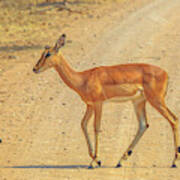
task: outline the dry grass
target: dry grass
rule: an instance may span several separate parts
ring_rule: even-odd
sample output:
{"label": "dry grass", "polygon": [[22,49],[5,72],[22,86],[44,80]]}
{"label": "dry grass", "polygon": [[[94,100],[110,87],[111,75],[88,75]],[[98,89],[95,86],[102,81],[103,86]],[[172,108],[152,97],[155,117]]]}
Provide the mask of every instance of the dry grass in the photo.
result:
{"label": "dry grass", "polygon": [[[38,40],[39,41],[46,39],[48,34],[48,37],[55,35],[59,30],[59,32],[63,31],[67,31],[75,26],[79,21],[83,22],[89,20],[97,20],[103,17],[106,12],[107,14],[110,9],[107,4],[111,1],[105,1],[101,0],[99,1],[87,0],[75,1],[69,0],[67,6],[70,11],[61,7],[61,1],[55,1],[55,4],[51,2],[47,3],[43,3],[46,1],[41,0],[36,0],[36,1],[32,0],[25,1],[21,0],[13,1],[15,0],[10,0],[8,1],[0,1],[0,8],[3,9],[0,13],[0,31],[3,35],[0,40],[0,46],[4,46],[27,45],[39,44]],[[37,1],[39,2],[37,6],[31,5]],[[59,2],[60,4],[56,3]]]}

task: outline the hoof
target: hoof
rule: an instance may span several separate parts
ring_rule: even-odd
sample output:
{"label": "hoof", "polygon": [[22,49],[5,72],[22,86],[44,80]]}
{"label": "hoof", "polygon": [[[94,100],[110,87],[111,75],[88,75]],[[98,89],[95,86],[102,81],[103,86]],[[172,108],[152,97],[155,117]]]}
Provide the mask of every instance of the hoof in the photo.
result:
{"label": "hoof", "polygon": [[177,167],[174,163],[171,167],[172,168],[176,168]]}
{"label": "hoof", "polygon": [[89,169],[93,169],[95,168],[91,165],[87,168]]}
{"label": "hoof", "polygon": [[118,168],[122,167],[122,166],[119,162],[116,166],[116,168]]}
{"label": "hoof", "polygon": [[0,138],[0,143],[2,143],[2,140]]}
{"label": "hoof", "polygon": [[101,161],[98,161],[97,163],[100,168],[101,166]]}

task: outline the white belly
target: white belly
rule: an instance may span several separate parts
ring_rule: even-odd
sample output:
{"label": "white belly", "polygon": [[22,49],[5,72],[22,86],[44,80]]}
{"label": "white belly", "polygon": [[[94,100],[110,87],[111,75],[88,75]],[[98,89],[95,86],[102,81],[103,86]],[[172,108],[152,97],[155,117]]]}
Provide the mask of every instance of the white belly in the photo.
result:
{"label": "white belly", "polygon": [[143,91],[143,89],[140,89],[136,91],[136,93],[130,96],[118,96],[105,100],[105,102],[116,102],[114,103],[118,102],[121,102],[130,101],[141,98],[144,98]]}

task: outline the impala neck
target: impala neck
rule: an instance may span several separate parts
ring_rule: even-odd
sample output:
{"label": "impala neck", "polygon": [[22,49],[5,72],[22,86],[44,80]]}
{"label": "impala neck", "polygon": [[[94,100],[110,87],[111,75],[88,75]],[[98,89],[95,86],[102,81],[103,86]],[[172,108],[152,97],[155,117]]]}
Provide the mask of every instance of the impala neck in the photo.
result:
{"label": "impala neck", "polygon": [[73,70],[68,64],[62,55],[61,54],[56,57],[56,63],[55,68],[56,70],[59,74],[64,82],[71,88],[75,90],[79,88],[77,87],[80,87],[83,81],[82,76],[80,76],[80,73]]}

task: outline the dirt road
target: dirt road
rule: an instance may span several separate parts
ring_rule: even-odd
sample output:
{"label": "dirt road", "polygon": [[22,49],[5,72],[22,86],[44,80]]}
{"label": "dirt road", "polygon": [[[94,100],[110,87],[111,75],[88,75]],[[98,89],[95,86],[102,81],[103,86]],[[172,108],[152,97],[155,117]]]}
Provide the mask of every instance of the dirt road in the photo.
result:
{"label": "dirt road", "polygon": [[[179,168],[175,169],[168,168],[171,164],[174,155],[173,136],[170,126],[166,120],[160,115],[148,104],[147,107],[148,118],[150,127],[136,147],[133,155],[129,158],[124,167],[118,169],[114,168],[120,157],[132,140],[137,130],[137,122],[133,108],[131,103],[113,104],[109,103],[104,105],[99,150],[100,148],[100,158],[104,167],[92,170],[87,169],[90,159],[87,153],[87,149],[84,137],[80,128],[80,123],[85,111],[85,105],[78,96],[73,92],[59,79],[58,75],[54,70],[50,70],[39,75],[33,74],[32,69],[40,55],[42,49],[32,50],[34,49],[15,52],[2,52],[4,58],[8,58],[13,61],[5,64],[8,69],[4,68],[2,64],[0,71],[0,137],[3,141],[0,145],[0,179],[5,180],[40,180],[69,179],[78,180],[83,179],[88,180],[97,179],[129,179],[133,180],[156,179],[179,179],[180,175]],[[91,67],[124,63],[140,62],[158,65],[167,71],[169,75],[169,85],[166,99],[169,107],[180,118],[180,66],[179,61],[180,57],[180,53],[179,49],[180,45],[180,0],[157,0],[155,1],[148,1],[140,6],[133,6],[127,10],[123,17],[118,14],[120,14],[118,4],[111,16],[105,17],[95,22],[91,22],[77,32],[71,34],[66,34],[74,41],[66,46],[62,51],[69,62],[75,69],[80,71]],[[90,33],[78,40],[81,32]],[[57,39],[54,35],[51,44]],[[89,131],[92,135],[93,130],[90,126]],[[97,31],[99,22],[101,29]]]}

